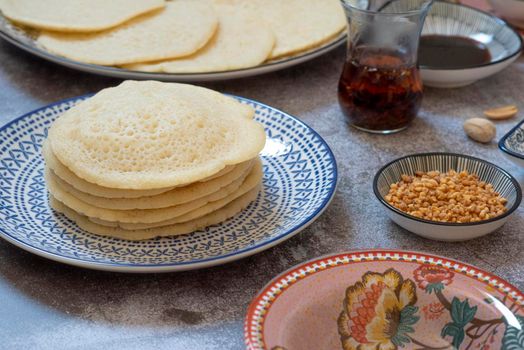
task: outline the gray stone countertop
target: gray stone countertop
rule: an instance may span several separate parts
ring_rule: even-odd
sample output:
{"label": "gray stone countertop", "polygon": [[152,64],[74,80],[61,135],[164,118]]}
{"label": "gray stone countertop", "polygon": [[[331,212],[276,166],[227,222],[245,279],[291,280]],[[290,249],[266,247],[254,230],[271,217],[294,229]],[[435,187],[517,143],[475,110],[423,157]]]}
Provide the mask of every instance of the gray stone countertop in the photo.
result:
{"label": "gray stone countertop", "polygon": [[[410,153],[429,151],[452,151],[484,158],[504,168],[522,181],[524,172],[503,157],[495,142],[485,145],[471,142],[461,130],[464,119],[482,115],[485,108],[514,103],[524,112],[524,58],[498,75],[465,88],[450,90],[426,89],[423,107],[419,117],[406,131],[390,136],[377,136],[357,131],[347,125],[337,103],[336,87],[345,51],[341,48],[315,60],[287,70],[252,78],[205,85],[214,89],[255,99],[295,115],[313,127],[331,146],[337,158],[341,178],[337,194],[326,212],[306,230],[278,246],[243,260],[214,268],[182,273],[135,275],[90,271],[53,262],[33,255],[0,239],[0,349],[243,349],[243,318],[249,302],[262,287],[276,275],[298,263],[324,254],[366,248],[388,248],[423,251],[458,259],[494,273],[524,290],[524,211],[521,206],[507,224],[497,232],[482,238],[462,243],[442,243],[421,238],[398,227],[388,219],[372,191],[372,179],[376,171],[388,161]],[[31,56],[2,41],[0,45],[0,123],[5,123],[20,115],[57,100],[93,92],[118,84],[118,80],[76,72]],[[515,119],[498,123],[498,139],[516,123]]]}

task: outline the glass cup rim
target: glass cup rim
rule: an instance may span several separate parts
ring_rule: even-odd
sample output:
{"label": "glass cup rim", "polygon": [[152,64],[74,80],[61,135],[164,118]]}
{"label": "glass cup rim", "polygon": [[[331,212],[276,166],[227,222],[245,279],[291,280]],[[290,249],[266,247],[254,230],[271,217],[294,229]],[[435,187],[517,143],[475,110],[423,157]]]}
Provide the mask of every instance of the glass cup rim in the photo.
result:
{"label": "glass cup rim", "polygon": [[392,17],[406,16],[413,15],[418,15],[422,14],[428,10],[435,1],[436,0],[427,0],[425,4],[419,9],[406,11],[405,12],[389,13],[380,12],[369,10],[359,8],[352,5],[348,3],[348,0],[340,0],[344,8],[364,14],[377,16]]}

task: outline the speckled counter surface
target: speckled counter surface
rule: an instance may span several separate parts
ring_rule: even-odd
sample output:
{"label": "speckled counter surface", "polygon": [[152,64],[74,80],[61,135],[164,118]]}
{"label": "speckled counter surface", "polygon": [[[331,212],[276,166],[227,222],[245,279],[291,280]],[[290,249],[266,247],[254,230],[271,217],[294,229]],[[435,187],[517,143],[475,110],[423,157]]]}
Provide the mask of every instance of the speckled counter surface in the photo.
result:
{"label": "speckled counter surface", "polygon": [[[495,273],[524,290],[524,211],[521,207],[503,228],[489,236],[464,243],[441,243],[420,238],[398,227],[388,219],[373,194],[371,184],[375,172],[388,161],[410,153],[428,151],[452,151],[484,158],[498,164],[523,181],[524,171],[503,158],[495,143],[482,145],[469,141],[461,130],[464,119],[481,115],[486,108],[513,103],[522,111],[518,118],[524,118],[524,58],[501,74],[466,88],[451,90],[426,89],[423,109],[419,117],[407,131],[391,136],[376,136],[357,131],[347,126],[337,104],[336,87],[344,53],[342,48],[313,61],[288,70],[253,78],[205,85],[214,89],[255,99],[299,117],[319,132],[331,146],[337,158],[341,178],[337,194],[327,211],[309,228],[283,244],[249,258],[222,266],[194,272],[151,275],[131,275],[97,272],[71,267],[36,257],[0,239],[0,349],[243,349],[243,318],[250,299],[273,277],[297,263],[328,253],[367,248],[391,248],[423,251],[458,259]],[[30,56],[2,41],[0,45],[0,123],[5,123],[20,115],[57,100],[93,92],[105,87],[118,84],[118,80],[79,73]],[[515,119],[498,124],[498,139],[516,123]]]}

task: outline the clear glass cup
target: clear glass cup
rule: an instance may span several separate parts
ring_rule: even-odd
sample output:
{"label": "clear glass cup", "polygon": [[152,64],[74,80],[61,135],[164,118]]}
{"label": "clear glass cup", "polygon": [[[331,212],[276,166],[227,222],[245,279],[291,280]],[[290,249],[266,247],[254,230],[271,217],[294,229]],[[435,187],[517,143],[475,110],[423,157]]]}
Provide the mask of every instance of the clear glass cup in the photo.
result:
{"label": "clear glass cup", "polygon": [[386,134],[404,130],[416,116],[421,106],[423,90],[417,62],[418,45],[425,18],[432,4],[432,0],[342,0],[348,22],[347,56],[339,83],[338,90],[339,103],[343,112],[352,126],[365,131]]}

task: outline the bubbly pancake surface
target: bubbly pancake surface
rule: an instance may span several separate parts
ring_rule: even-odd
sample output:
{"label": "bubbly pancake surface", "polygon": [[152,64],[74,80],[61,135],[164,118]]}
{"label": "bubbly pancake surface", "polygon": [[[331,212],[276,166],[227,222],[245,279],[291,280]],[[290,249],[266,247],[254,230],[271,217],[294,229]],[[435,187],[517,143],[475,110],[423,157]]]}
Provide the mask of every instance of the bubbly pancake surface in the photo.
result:
{"label": "bubbly pancake surface", "polygon": [[[48,142],[44,140],[42,149],[42,153],[47,167],[62,180],[77,190],[88,194],[92,196],[110,199],[115,199],[118,203],[120,199],[145,198],[167,192],[177,187],[186,187],[184,186],[179,186],[163,188],[144,190],[117,189],[100,186],[86,181],[78,177],[60,162],[53,153]],[[234,170],[239,166],[249,163],[249,161],[240,164],[227,166],[215,174],[197,182],[206,182],[223,176]],[[197,185],[195,183],[190,185]]]}
{"label": "bubbly pancake surface", "polygon": [[346,19],[339,0],[213,0],[217,4],[228,4],[236,6],[239,10],[245,10],[258,16],[269,24],[276,38],[275,46],[270,56],[273,59],[291,55],[321,45],[330,40],[343,31],[346,26]]}
{"label": "bubbly pancake surface", "polygon": [[263,126],[255,121],[253,108],[234,99],[207,89],[183,84],[126,81],[116,88],[106,89],[71,108],[54,121],[48,131],[48,137],[43,144],[43,154],[46,165],[44,174],[51,206],[76,222],[81,227],[93,233],[129,239],[145,239],[158,236],[177,235],[218,223],[236,214],[255,199],[261,187],[263,172],[262,162],[258,155],[264,146],[266,137]]}
{"label": "bubbly pancake surface", "polygon": [[86,63],[105,65],[119,65],[167,59],[191,55],[206,44],[215,33],[218,23],[218,19],[211,3],[206,0],[173,0],[166,3],[164,8],[135,18],[117,27],[104,31],[93,33],[78,33],[42,32],[36,41],[49,51],[74,60]]}
{"label": "bubbly pancake surface", "polygon": [[255,16],[246,12],[238,11],[236,7],[228,5],[215,5],[219,20],[217,32],[207,45],[192,55],[177,59],[152,63],[136,64],[128,65],[123,68],[134,70],[153,72],[179,73],[223,71],[246,68],[256,66],[264,62],[272,52],[275,40],[273,32],[266,23]]}
{"label": "bubbly pancake surface", "polygon": [[44,140],[42,148],[42,153],[47,167],[50,169],[61,179],[78,190],[96,196],[107,198],[137,198],[156,195],[170,190],[174,187],[161,188],[145,190],[118,189],[100,186],[80,178],[60,162],[53,153],[48,141]]}
{"label": "bubbly pancake surface", "polygon": [[91,98],[73,107],[54,122],[49,131],[48,139],[53,153],[61,163],[79,177],[91,183],[110,188],[139,190],[163,188],[184,185],[199,181],[215,174],[228,165],[235,165],[255,158],[265,145],[265,134],[263,126],[252,119],[254,109],[229,97],[208,89],[182,84],[168,84],[150,81],[144,82],[126,81],[117,87],[103,90]]}
{"label": "bubbly pancake surface", "polygon": [[165,3],[163,0],[35,0],[0,0],[0,9],[6,17],[18,23],[35,28],[66,32],[87,32],[98,31],[114,27],[134,17],[163,7]]}

